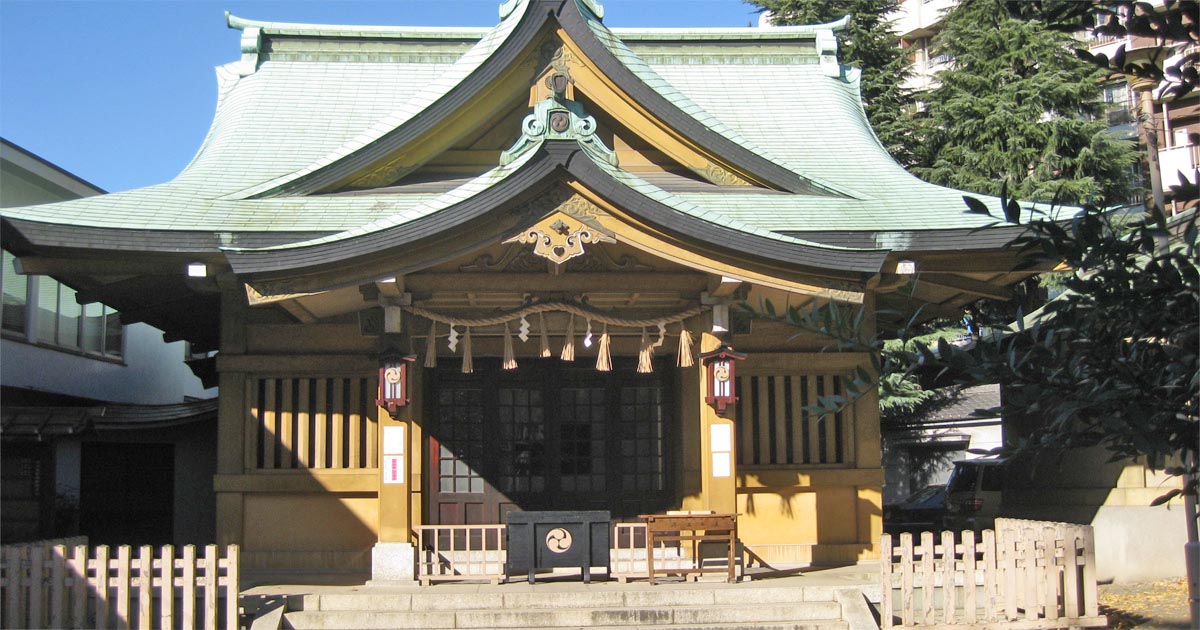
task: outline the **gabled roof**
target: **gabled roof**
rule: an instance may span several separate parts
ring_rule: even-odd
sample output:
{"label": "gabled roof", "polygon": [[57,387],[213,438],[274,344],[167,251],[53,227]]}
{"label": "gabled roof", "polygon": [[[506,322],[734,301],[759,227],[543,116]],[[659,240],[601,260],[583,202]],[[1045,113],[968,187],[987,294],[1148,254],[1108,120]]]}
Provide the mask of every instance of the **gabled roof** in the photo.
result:
{"label": "gabled roof", "polygon": [[[988,228],[991,218],[966,213],[961,192],[917,181],[892,160],[868,126],[859,95],[859,72],[837,64],[835,31],[846,22],[802,27],[609,30],[594,0],[511,0],[502,6],[500,23],[489,29],[298,25],[229,18],[228,24],[243,33],[241,60],[217,68],[219,96],[213,124],[195,157],[175,179],[155,186],[31,208],[6,208],[0,215],[4,243],[20,255],[87,256],[139,252],[149,260],[203,260],[245,274],[280,275],[294,265],[309,270],[343,263],[405,240],[452,235],[458,221],[485,215],[487,204],[526,197],[570,177],[627,209],[630,217],[711,252],[825,277],[863,279],[879,272],[888,254],[995,249],[1011,238],[1011,228]],[[652,135],[647,142],[684,167],[684,172],[643,173],[550,146],[523,161],[429,181],[408,176],[485,120],[512,138],[538,72],[553,65],[547,43],[578,57],[579,100],[614,129]],[[983,198],[1000,215],[996,199]]]}

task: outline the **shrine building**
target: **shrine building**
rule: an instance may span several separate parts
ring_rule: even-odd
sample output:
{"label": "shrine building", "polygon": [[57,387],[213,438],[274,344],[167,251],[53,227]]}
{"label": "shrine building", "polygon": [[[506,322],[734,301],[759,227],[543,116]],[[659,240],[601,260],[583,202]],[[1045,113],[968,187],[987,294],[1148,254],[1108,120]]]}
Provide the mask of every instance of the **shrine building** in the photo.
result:
{"label": "shrine building", "polygon": [[836,303],[844,313],[863,312],[862,336],[911,317],[957,316],[959,308],[1030,276],[1004,247],[1018,228],[966,211],[962,192],[919,182],[892,160],[866,123],[857,70],[836,60],[838,23],[808,26],[686,29],[608,29],[597,0],[508,0],[494,28],[328,26],[227,19],[241,34],[241,59],[218,68],[219,98],[211,129],[191,163],[173,180],[149,187],[3,212],[3,244],[25,272],[52,275],[123,314],[216,353],[207,366],[219,386],[216,543],[239,543],[245,570],[373,571],[375,577],[410,577],[414,528],[422,525],[500,523],[511,510],[609,510],[615,522],[676,509],[735,513],[746,557],[769,563],[848,563],[877,558],[883,480],[877,396],[868,394],[837,413],[820,415],[807,408],[848,389],[872,365],[868,354],[826,351],[829,340],[745,310]]}

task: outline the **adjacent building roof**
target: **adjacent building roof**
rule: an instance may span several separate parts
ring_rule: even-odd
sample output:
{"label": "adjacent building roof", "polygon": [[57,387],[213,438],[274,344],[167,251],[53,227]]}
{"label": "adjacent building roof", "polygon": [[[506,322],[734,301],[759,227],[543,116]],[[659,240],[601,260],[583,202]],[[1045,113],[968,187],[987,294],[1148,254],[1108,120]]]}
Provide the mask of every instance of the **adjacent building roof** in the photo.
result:
{"label": "adjacent building roof", "polygon": [[105,432],[129,430],[166,428],[204,421],[216,421],[218,400],[214,398],[167,405],[135,405],[109,404],[85,407],[75,406],[6,406],[0,410],[0,435],[6,439],[19,438],[43,439],[49,437],[78,435],[91,431]]}

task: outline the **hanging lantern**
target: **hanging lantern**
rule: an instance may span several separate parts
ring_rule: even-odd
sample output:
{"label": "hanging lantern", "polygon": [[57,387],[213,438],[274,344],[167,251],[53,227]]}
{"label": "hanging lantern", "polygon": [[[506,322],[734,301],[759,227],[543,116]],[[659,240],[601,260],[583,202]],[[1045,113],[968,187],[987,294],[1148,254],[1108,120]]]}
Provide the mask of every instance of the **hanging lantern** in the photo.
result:
{"label": "hanging lantern", "polygon": [[394,351],[380,355],[379,387],[379,399],[376,405],[386,408],[394,418],[398,413],[398,409],[409,404],[410,400],[410,393],[409,388],[411,367],[417,356],[410,354],[402,354]]}
{"label": "hanging lantern", "polygon": [[718,414],[723,414],[728,406],[737,402],[735,383],[735,362],[746,358],[746,354],[736,352],[727,346],[723,344],[713,351],[701,354],[699,358],[707,368],[708,388],[708,394],[705,399],[707,403],[715,408]]}

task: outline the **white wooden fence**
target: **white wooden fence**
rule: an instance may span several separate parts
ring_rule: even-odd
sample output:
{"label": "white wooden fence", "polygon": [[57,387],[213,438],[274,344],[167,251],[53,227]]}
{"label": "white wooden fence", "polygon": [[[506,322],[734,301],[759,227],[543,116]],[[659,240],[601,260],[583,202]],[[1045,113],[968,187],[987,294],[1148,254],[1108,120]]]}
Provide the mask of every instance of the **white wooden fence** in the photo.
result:
{"label": "white wooden fence", "polygon": [[8,629],[27,628],[196,628],[237,630],[239,622],[238,593],[238,546],[225,546],[223,556],[216,545],[205,546],[201,556],[193,545],[183,547],[178,554],[173,546],[140,546],[135,555],[130,546],[119,546],[114,554],[108,546],[66,545],[50,542],[0,547],[0,602],[3,606],[0,627]]}
{"label": "white wooden fence", "polygon": [[916,542],[910,533],[901,534],[897,545],[889,534],[881,539],[881,568],[882,578],[881,627],[924,628],[978,627],[1025,629],[1075,627],[1105,627],[1108,620],[1099,613],[1093,532],[1091,526],[997,518],[995,530],[984,530],[977,539],[975,532],[941,532],[937,540],[933,532],[923,532]]}

